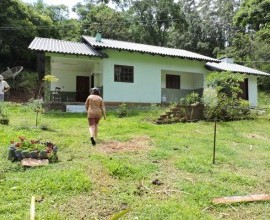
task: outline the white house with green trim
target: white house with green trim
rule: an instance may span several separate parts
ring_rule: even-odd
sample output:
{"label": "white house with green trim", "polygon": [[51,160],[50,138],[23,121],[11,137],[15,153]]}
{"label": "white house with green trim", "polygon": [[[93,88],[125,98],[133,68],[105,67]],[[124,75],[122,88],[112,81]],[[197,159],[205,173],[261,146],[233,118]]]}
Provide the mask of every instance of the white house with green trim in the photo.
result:
{"label": "white house with green trim", "polygon": [[100,33],[95,37],[82,36],[82,43],[35,37],[28,48],[35,51],[39,54],[39,66],[44,66],[43,71],[44,74],[51,74],[57,77],[59,81],[51,83],[49,90],[45,95],[46,101],[50,101],[52,97],[51,95],[57,88],[61,90],[61,102],[84,102],[89,93],[89,89],[93,87],[97,87],[101,88],[103,98],[106,103],[116,104],[125,103],[149,103],[176,102],[189,93],[195,91],[202,95],[206,75],[213,70],[218,71],[227,71],[238,72],[247,74],[247,79],[244,84],[246,97],[250,102],[251,106],[257,106],[257,76],[270,74],[235,64],[224,63],[220,60],[184,50],[113,40],[101,38]]}

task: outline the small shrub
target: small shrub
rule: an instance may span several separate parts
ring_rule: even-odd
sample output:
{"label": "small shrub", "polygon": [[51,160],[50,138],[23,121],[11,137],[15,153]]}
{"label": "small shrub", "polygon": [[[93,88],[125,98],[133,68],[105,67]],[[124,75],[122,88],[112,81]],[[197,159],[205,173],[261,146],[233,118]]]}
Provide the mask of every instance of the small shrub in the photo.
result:
{"label": "small shrub", "polygon": [[9,119],[2,119],[4,118],[0,119],[0,124],[7,125],[9,125]]}
{"label": "small shrub", "polygon": [[42,124],[38,127],[42,130],[45,131],[54,131],[53,127],[52,129],[51,126],[48,124]]}
{"label": "small shrub", "polygon": [[184,99],[183,97],[180,101],[180,103],[186,106],[186,112],[188,112],[188,114],[191,120],[193,119],[193,114],[195,105],[197,105],[200,101],[199,93],[197,93],[193,91],[192,93],[186,95]]}
{"label": "small shrub", "polygon": [[127,105],[124,103],[122,103],[117,110],[117,114],[119,118],[127,117]]}
{"label": "small shrub", "polygon": [[43,100],[41,99],[30,99],[27,103],[27,107],[32,110],[36,113],[36,128],[38,125],[38,118],[39,114],[43,113],[44,111],[43,104]]}

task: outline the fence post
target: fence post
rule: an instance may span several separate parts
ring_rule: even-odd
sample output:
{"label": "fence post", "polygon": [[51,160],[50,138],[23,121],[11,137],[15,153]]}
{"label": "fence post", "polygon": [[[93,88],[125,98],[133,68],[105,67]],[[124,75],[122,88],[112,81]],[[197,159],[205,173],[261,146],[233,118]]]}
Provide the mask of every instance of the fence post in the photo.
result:
{"label": "fence post", "polygon": [[30,213],[30,220],[35,220],[35,196],[32,196],[31,200]]}
{"label": "fence post", "polygon": [[215,160],[216,146],[216,123],[217,119],[215,117],[214,124],[214,141],[213,156],[213,164],[215,164]]}

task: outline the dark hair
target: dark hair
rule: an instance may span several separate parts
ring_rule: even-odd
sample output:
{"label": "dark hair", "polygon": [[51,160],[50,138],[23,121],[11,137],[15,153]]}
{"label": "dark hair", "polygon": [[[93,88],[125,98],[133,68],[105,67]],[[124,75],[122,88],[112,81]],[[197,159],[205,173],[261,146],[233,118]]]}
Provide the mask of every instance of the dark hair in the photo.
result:
{"label": "dark hair", "polygon": [[91,89],[91,95],[100,95],[100,92],[98,88],[95,87]]}

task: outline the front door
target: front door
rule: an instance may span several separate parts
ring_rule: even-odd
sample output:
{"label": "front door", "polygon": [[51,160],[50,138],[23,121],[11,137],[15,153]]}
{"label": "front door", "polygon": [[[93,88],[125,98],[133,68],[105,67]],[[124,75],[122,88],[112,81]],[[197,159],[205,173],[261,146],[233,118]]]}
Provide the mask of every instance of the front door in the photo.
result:
{"label": "front door", "polygon": [[238,96],[243,99],[246,100],[248,100],[248,78],[247,78],[244,80],[245,81],[240,83],[240,87],[242,91]]}
{"label": "front door", "polygon": [[89,93],[89,77],[85,76],[77,76],[76,81],[76,101],[79,102],[85,102],[87,97],[88,97]]}

